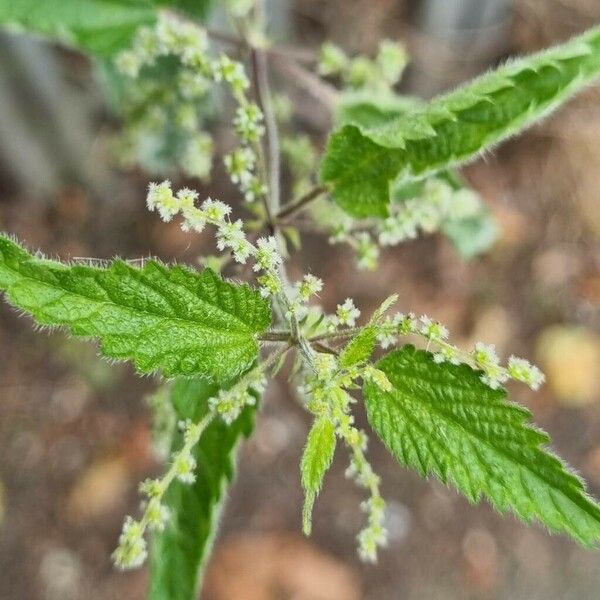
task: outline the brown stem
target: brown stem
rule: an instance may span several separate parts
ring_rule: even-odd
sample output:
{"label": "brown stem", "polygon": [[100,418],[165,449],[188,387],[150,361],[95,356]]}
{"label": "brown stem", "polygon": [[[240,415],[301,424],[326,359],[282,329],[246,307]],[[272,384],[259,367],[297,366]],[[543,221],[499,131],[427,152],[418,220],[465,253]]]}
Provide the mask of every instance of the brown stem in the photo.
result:
{"label": "brown stem", "polygon": [[345,330],[322,334],[309,338],[308,341],[312,343],[317,342],[323,340],[332,340],[345,338],[353,336],[359,333],[364,327],[356,327],[354,328],[350,328]]}
{"label": "brown stem", "polygon": [[260,340],[264,341],[279,342],[290,342],[292,336],[290,331],[284,331],[274,330],[272,331],[268,331],[264,333],[260,336]]}
{"label": "brown stem", "polygon": [[320,342],[314,342],[310,345],[318,352],[322,353],[331,354],[337,356],[339,355],[339,351],[324,344]]}
{"label": "brown stem", "polygon": [[330,113],[334,112],[339,100],[339,94],[336,89],[296,61],[292,60],[285,55],[272,53],[272,63],[275,69],[287,76],[296,85],[305,90],[316,100],[327,108]]}
{"label": "brown stem", "polygon": [[325,186],[319,186],[314,188],[304,195],[296,200],[284,206],[280,212],[275,217],[275,221],[278,222],[285,220],[287,217],[291,216],[302,209],[303,207],[323,194],[327,193],[329,191],[329,187],[324,185]]}
{"label": "brown stem", "polygon": [[267,58],[265,50],[260,48],[252,48],[251,52],[254,71],[258,105],[259,104],[264,116],[267,141],[269,172],[269,186],[270,208],[271,214],[277,213],[280,205],[280,147],[278,129],[274,112],[269,82]]}
{"label": "brown stem", "polygon": [[[277,56],[291,60],[297,61],[299,63],[311,64],[315,62],[316,58],[314,51],[290,45],[278,45],[264,48],[265,53],[271,57]],[[215,30],[207,27],[206,32],[210,38],[228,45],[242,49],[247,46],[247,42],[241,37],[221,31]]]}

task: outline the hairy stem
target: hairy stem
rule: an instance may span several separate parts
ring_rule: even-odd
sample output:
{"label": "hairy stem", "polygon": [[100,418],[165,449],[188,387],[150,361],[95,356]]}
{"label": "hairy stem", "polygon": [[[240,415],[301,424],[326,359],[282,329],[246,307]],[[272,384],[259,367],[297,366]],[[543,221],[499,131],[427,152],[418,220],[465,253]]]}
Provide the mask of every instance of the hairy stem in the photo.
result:
{"label": "hairy stem", "polygon": [[262,341],[279,342],[288,342],[292,339],[292,335],[291,331],[275,330],[271,331],[267,331],[258,338]]}
{"label": "hairy stem", "polygon": [[333,355],[338,356],[339,354],[338,350],[332,348],[325,344],[321,342],[315,342],[311,343],[312,346],[317,352],[329,354]]}
{"label": "hairy stem", "polygon": [[[323,341],[343,339],[354,336],[361,332],[364,327],[356,327],[329,333],[325,333],[310,337],[305,340],[317,348],[317,343]],[[259,336],[260,341],[285,342],[289,342],[290,340],[294,341],[294,332],[290,330],[272,330],[264,333]],[[327,348],[325,345],[321,344],[318,348]],[[329,347],[329,351],[334,350]]]}
{"label": "hairy stem", "polygon": [[354,336],[361,332],[364,327],[355,327],[344,330],[326,333],[311,337],[307,340],[312,343],[320,341],[341,339]]}

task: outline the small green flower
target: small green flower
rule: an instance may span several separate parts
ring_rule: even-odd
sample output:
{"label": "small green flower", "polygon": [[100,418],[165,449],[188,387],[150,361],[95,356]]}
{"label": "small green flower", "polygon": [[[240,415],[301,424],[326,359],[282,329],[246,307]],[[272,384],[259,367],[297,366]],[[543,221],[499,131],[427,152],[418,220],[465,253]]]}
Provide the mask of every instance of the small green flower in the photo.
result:
{"label": "small green flower", "polygon": [[537,391],[545,381],[545,376],[539,368],[524,359],[511,355],[508,361],[508,372],[511,378],[524,383],[534,390]]}
{"label": "small green flower", "polygon": [[394,42],[390,40],[384,40],[380,42],[379,49],[376,60],[378,66],[384,79],[388,84],[393,86],[400,80],[409,60],[408,54],[403,44]]}
{"label": "small green flower", "polygon": [[444,340],[448,338],[449,332],[446,326],[432,319],[426,315],[420,317],[421,326],[420,324],[420,331],[428,340],[435,341]]}
{"label": "small green flower", "polygon": [[326,43],[322,45],[320,52],[317,69],[318,73],[323,76],[339,75],[347,68],[349,60],[341,48],[331,43]]}
{"label": "small green flower", "polygon": [[177,479],[183,483],[188,484],[192,484],[195,480],[195,476],[194,471],[196,467],[196,460],[188,453],[182,452],[175,456],[174,461]]}
{"label": "small green flower", "polygon": [[303,301],[308,301],[311,296],[316,295],[323,289],[323,283],[321,279],[311,274],[306,274],[301,282],[297,283],[297,287],[298,293],[300,297]]}
{"label": "small green flower", "polygon": [[282,263],[282,259],[279,253],[277,241],[273,236],[266,238],[259,238],[257,241],[257,250],[255,256],[256,263],[253,268],[254,271],[273,271]]}
{"label": "small green flower", "polygon": [[351,298],[347,298],[344,303],[337,306],[336,316],[337,318],[337,324],[344,326],[353,327],[356,325],[356,321],[359,317],[361,313],[359,309],[355,307],[354,302]]}
{"label": "small green flower", "polygon": [[118,547],[114,552],[112,556],[117,567],[124,570],[137,568],[143,564],[147,556],[147,546],[144,537],[144,529],[141,523],[128,516],[125,521],[119,539]]}

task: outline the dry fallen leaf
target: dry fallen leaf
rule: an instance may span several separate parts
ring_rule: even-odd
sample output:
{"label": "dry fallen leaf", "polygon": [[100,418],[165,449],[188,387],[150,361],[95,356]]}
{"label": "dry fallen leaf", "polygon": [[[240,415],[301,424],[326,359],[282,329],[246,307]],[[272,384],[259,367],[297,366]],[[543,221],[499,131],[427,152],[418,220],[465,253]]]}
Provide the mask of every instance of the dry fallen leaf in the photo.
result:
{"label": "dry fallen leaf", "polygon": [[68,513],[74,521],[85,521],[106,514],[119,507],[123,500],[129,486],[129,465],[123,456],[114,456],[109,458],[102,458],[92,463],[82,474],[75,483],[69,495],[67,502]]}
{"label": "dry fallen leaf", "polygon": [[548,385],[560,403],[570,406],[581,406],[590,404],[598,400],[600,395],[600,337],[579,327],[553,326],[543,331],[537,342],[537,355],[540,366],[547,376]]}
{"label": "dry fallen leaf", "polygon": [[255,534],[231,538],[218,547],[206,575],[203,597],[209,600],[229,600],[233,599],[256,600],[279,600],[283,597],[298,600],[359,600],[361,596],[358,578],[348,566],[323,552],[299,535],[291,534]]}

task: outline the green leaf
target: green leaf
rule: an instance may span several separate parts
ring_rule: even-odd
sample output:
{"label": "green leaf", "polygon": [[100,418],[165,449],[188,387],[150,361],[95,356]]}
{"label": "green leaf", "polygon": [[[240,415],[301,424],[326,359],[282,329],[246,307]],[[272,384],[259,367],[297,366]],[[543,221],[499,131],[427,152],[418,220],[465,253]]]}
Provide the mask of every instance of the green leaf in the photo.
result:
{"label": "green leaf", "polygon": [[495,243],[499,236],[498,226],[487,208],[482,206],[480,211],[469,217],[462,219],[445,221],[441,226],[441,230],[450,240],[460,255],[465,259],[469,259],[484,253]]}
{"label": "green leaf", "polygon": [[398,301],[398,294],[393,294],[386,298],[374,312],[368,324],[345,346],[340,355],[339,360],[339,365],[343,368],[347,368],[358,364],[367,361],[375,348],[378,330],[377,327],[385,313]]}
{"label": "green leaf", "polygon": [[409,111],[388,123],[374,127],[347,125],[332,135],[321,170],[321,179],[332,186],[334,198],[342,208],[355,217],[386,216],[390,197],[390,184],[399,178],[404,181],[422,177],[468,161],[548,114],[600,75],[600,27],[596,27],[566,43],[541,53],[510,62],[450,93],[436,98],[424,107]]}
{"label": "green leaf", "polygon": [[[408,181],[396,180],[391,187],[391,202],[402,202],[407,200],[416,198],[423,194],[426,184],[429,178],[414,179]],[[468,187],[459,173],[453,170],[449,171],[443,171],[435,174],[433,178],[440,179],[449,185],[455,192]]]}
{"label": "green leaf", "polygon": [[326,417],[319,417],[315,421],[309,433],[301,462],[301,481],[305,494],[305,500],[303,510],[303,530],[306,535],[310,535],[311,529],[311,515],[315,499],[321,488],[323,479],[333,460],[336,444],[335,428],[332,422]]}
{"label": "green leaf", "polygon": [[72,45],[102,56],[110,56],[129,45],[138,26],[153,24],[156,19],[156,10],[151,0],[0,0],[0,23],[42,35],[66,44]]}
{"label": "green leaf", "polygon": [[350,124],[366,128],[378,126],[387,123],[391,120],[425,105],[423,101],[409,96],[401,96],[388,92],[376,92],[369,91],[348,91],[342,94],[336,108],[335,121],[338,126]]}
{"label": "green leaf", "polygon": [[246,285],[235,285],[225,282],[209,269],[200,274],[182,266],[168,267],[155,261],[147,261],[141,269],[118,260],[103,268],[84,265],[67,265],[34,256],[5,236],[0,235],[0,290],[5,291],[7,300],[16,307],[30,314],[39,325],[66,326],[73,335],[99,339],[104,356],[120,360],[131,359],[140,373],[160,372],[166,377],[199,375],[223,382],[233,379],[243,372],[256,360],[258,352],[257,336],[269,326],[271,318],[269,304],[254,290]]}
{"label": "green leaf", "polygon": [[[250,436],[253,426],[254,407],[246,407],[240,416],[229,426],[221,420],[215,420],[207,427],[194,451],[194,457],[197,463],[196,480],[192,485],[173,484],[167,492],[164,502],[170,512],[171,517],[163,531],[154,534],[151,545],[149,600],[193,600],[197,597],[203,568],[210,553],[228,485],[233,480],[236,450],[242,438]],[[198,421],[208,412],[208,400],[219,392],[215,385],[197,379],[185,380],[178,379],[171,388],[171,400],[178,418]],[[180,432],[173,441],[172,451],[178,450],[183,442]]]}
{"label": "green leaf", "polygon": [[347,368],[367,360],[371,355],[375,347],[377,332],[377,328],[373,326],[368,326],[363,329],[345,346],[340,355],[339,360],[339,365],[343,368]]}
{"label": "green leaf", "polygon": [[364,385],[364,393],[369,422],[388,448],[400,462],[415,469],[424,477],[432,473],[445,483],[450,482],[472,502],[477,502],[484,493],[496,509],[503,513],[510,509],[524,521],[538,520],[552,531],[568,533],[584,545],[591,546],[600,539],[600,507],[586,493],[582,481],[567,469],[561,461],[544,448],[550,439],[545,433],[526,424],[532,414],[523,407],[507,402],[505,390],[493,390],[481,383],[478,373],[466,365],[436,364],[429,353],[407,346],[384,357],[377,365],[387,376],[394,388],[387,394],[371,382]]}
{"label": "green leaf", "polygon": [[206,21],[215,5],[217,1],[213,0],[153,0],[155,4],[174,8],[186,13],[193,17],[197,18],[201,21]]}

